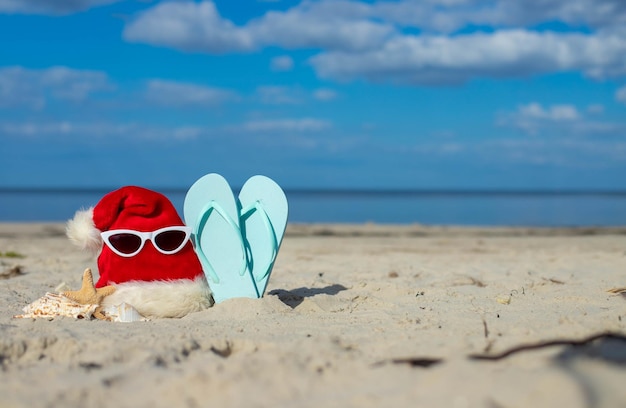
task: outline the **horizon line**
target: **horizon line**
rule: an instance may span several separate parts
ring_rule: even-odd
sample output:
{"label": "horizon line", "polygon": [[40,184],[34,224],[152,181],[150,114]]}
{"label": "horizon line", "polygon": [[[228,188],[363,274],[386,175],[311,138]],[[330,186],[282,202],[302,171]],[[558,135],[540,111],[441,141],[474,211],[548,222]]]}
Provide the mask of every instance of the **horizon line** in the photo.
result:
{"label": "horizon line", "polygon": [[[292,194],[297,195],[355,196],[468,196],[472,195],[483,196],[626,196],[626,189],[563,188],[556,189],[552,188],[443,188],[439,189],[431,188],[303,188],[283,188],[286,195]],[[54,193],[71,194],[85,194],[91,193],[105,194],[121,187],[42,187],[16,187],[0,186],[0,193],[31,193],[50,194]],[[171,193],[178,194],[184,193],[189,189],[178,187],[146,187],[152,190],[165,194]],[[233,188],[235,193],[240,191],[241,187]]]}

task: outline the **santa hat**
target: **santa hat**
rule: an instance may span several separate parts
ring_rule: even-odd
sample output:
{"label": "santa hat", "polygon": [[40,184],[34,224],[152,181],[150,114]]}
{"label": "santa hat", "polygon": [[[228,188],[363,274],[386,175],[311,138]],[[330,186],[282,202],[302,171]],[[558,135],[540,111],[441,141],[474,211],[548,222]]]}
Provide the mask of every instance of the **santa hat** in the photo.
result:
{"label": "santa hat", "polygon": [[150,241],[146,242],[140,252],[130,257],[120,256],[104,245],[100,234],[105,231],[121,229],[150,232],[163,228],[185,225],[171,202],[163,195],[157,192],[136,186],[126,186],[105,195],[95,207],[77,212],[74,218],[67,223],[67,234],[71,241],[85,249],[96,251],[101,249],[97,262],[100,277],[95,287],[111,285],[117,286],[116,292],[105,298],[104,305],[125,303],[132,304],[143,316],[176,317],[210,306],[210,292],[199,261],[191,243],[187,242],[181,250],[172,254],[164,254],[158,251]]}

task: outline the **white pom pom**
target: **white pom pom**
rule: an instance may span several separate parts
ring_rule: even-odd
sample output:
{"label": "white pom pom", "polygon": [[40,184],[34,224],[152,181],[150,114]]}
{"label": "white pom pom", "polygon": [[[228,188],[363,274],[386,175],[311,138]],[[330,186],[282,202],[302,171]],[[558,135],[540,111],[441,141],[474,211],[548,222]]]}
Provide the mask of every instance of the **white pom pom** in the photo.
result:
{"label": "white pom pom", "polygon": [[93,219],[93,207],[86,210],[80,210],[76,212],[74,218],[67,222],[66,233],[70,241],[84,250],[89,250],[95,253],[101,248],[102,242],[99,230],[95,226]]}

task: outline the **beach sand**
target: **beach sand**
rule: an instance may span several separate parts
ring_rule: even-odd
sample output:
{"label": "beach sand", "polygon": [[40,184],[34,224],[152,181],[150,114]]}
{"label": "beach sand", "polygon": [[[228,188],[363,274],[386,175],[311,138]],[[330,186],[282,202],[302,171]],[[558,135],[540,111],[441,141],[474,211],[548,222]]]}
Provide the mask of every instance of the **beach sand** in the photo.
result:
{"label": "beach sand", "polygon": [[51,320],[13,319],[26,305],[63,283],[78,289],[84,268],[91,267],[97,276],[95,258],[73,246],[64,235],[64,224],[2,224],[0,229],[0,305],[0,407],[194,407],[199,406],[284,407],[614,407],[626,405],[626,296],[608,290],[626,286],[626,229],[446,228],[442,227],[361,225],[289,225],[264,299],[234,299],[183,318],[124,323],[62,318]]}

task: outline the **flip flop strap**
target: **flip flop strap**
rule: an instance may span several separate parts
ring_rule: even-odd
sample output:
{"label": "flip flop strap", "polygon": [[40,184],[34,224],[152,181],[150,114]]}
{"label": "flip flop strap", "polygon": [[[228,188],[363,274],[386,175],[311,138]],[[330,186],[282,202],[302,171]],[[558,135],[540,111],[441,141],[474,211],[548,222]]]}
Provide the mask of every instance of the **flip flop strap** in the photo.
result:
{"label": "flip flop strap", "polygon": [[[236,231],[239,232],[239,227],[234,221],[216,201],[212,200],[204,206],[201,212],[201,216],[194,232],[196,244],[196,252],[203,262],[202,263],[207,266],[209,275],[215,284],[220,283],[220,279],[212,265],[205,255],[201,245],[201,235],[211,214],[215,211],[219,215]],[[246,272],[246,260],[245,249],[242,238],[240,240],[243,257],[242,258],[242,266],[238,274],[241,276]]]}
{"label": "flip flop strap", "polygon": [[256,211],[260,214],[269,236],[272,249],[272,255],[269,263],[263,273],[254,277],[256,281],[258,281],[267,277],[276,258],[278,249],[278,242],[274,228],[264,207],[260,200],[256,200],[256,201],[244,209],[242,211],[242,218],[248,219],[252,212]]}

